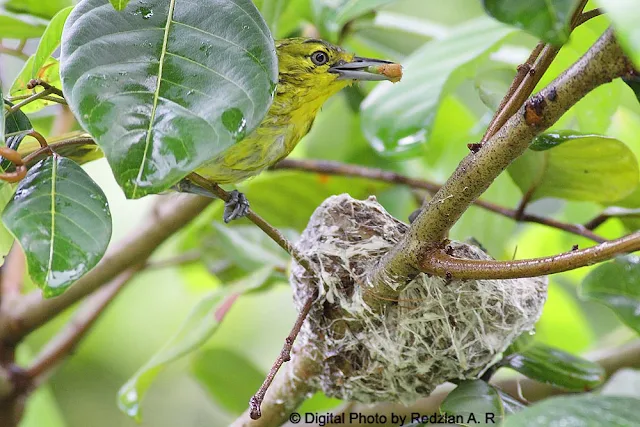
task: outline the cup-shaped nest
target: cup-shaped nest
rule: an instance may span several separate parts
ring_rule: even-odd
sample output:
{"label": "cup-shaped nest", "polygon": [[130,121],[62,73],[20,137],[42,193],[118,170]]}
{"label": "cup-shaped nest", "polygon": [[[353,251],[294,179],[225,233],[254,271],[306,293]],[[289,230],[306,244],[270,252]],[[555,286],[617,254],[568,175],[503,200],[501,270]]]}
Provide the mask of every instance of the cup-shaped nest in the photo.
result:
{"label": "cup-shaped nest", "polygon": [[[356,200],[347,195],[330,197],[316,210],[296,247],[312,264],[315,274],[309,274],[301,265],[293,264],[291,278],[297,309],[319,288],[319,294],[298,338],[297,346],[308,355],[319,355],[322,368],[318,385],[328,396],[363,402],[391,401],[408,404],[429,393],[438,385],[449,380],[477,378],[520,334],[532,330],[541,313],[547,294],[547,278],[532,278],[512,280],[449,280],[420,273],[400,293],[397,300],[385,302],[382,309],[373,310],[363,301],[367,276],[387,252],[401,240],[408,227],[388,214],[373,196],[365,201]],[[453,257],[471,259],[492,259],[481,248],[459,242],[450,242]],[[389,283],[393,289],[400,284]]]}

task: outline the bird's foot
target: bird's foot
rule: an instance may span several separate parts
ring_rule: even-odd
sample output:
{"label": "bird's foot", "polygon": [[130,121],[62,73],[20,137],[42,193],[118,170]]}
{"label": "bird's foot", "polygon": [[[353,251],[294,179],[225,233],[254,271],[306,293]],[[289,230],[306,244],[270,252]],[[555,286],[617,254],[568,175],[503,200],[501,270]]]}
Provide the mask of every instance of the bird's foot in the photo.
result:
{"label": "bird's foot", "polygon": [[237,190],[234,190],[229,193],[230,197],[228,201],[225,204],[223,219],[225,223],[229,223],[229,222],[239,218],[245,217],[249,213],[249,209],[250,205],[245,195]]}
{"label": "bird's foot", "polygon": [[[230,198],[225,204],[223,218],[224,222],[228,223],[236,219],[244,217],[248,214],[250,205],[245,195],[236,190],[229,192]],[[217,196],[208,190],[194,183],[187,179],[184,179],[173,186],[173,190],[184,193],[189,193],[211,198],[218,198]]]}

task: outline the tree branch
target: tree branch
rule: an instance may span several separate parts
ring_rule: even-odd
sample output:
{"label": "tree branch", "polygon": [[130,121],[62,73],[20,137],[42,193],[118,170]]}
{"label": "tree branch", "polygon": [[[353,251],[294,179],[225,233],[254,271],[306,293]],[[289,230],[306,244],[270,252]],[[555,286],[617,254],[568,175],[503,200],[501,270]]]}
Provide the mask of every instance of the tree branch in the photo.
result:
{"label": "tree branch", "polygon": [[558,273],[594,264],[608,260],[615,256],[640,250],[640,231],[630,235],[592,247],[552,256],[531,259],[507,261],[459,259],[446,254],[446,250],[438,249],[423,259],[420,265],[421,270],[426,273],[460,279],[509,279],[540,276]]}
{"label": "tree branch", "polygon": [[527,101],[523,107],[476,153],[472,153],[467,156],[437,194],[430,200],[411,226],[404,239],[385,256],[370,276],[368,283],[374,295],[393,298],[404,288],[401,284],[394,292],[386,283],[406,283],[418,272],[422,258],[443,242],[448,232],[474,200],[478,198],[507,166],[527,149],[533,138],[553,124],[574,104],[596,87],[628,73],[632,67],[613,36],[613,32],[610,28],[599,39],[580,59],[547,87]]}
{"label": "tree branch", "polygon": [[34,360],[26,372],[35,385],[42,383],[48,374],[66,357],[74,350],[100,316],[123,288],[142,267],[137,265],[117,276],[114,280],[97,291],[86,299],[75,315],[73,319],[68,322],[67,326],[52,339]]}
{"label": "tree branch", "polygon": [[[360,177],[378,181],[409,186],[413,188],[422,189],[434,194],[441,189],[441,185],[425,180],[412,178],[390,171],[362,166],[322,160],[294,159],[284,159],[272,168],[276,170],[282,170],[286,169],[332,175]],[[520,222],[527,222],[536,223],[561,230],[587,238],[599,243],[607,241],[581,225],[569,224],[549,218],[525,213],[519,216],[516,210],[500,206],[490,202],[478,199],[473,201],[474,205],[514,220]]]}
{"label": "tree branch", "polygon": [[43,299],[40,291],[36,291],[9,305],[2,304],[0,311],[0,340],[6,344],[15,344],[33,330],[46,323],[64,310],[112,280],[124,271],[146,261],[156,248],[202,212],[212,200],[195,196],[181,195],[175,196],[160,205],[140,227],[119,245],[110,250],[96,267],[80,279],[63,294],[52,299]]}

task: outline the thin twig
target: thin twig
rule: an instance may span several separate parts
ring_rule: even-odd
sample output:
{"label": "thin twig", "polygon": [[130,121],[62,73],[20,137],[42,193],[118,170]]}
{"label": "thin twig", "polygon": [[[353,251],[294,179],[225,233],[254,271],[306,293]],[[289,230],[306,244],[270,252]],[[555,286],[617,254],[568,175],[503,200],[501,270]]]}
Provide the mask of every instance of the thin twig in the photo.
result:
{"label": "thin twig", "polygon": [[125,271],[108,284],[86,299],[73,318],[61,332],[51,340],[34,360],[26,372],[35,384],[41,383],[51,371],[56,366],[76,348],[79,343],[100,316],[123,288],[140,270],[142,266],[136,266]]}
{"label": "thin twig", "polygon": [[59,149],[66,147],[77,145],[95,145],[95,140],[89,137],[83,137],[65,140],[50,144],[46,147],[42,147],[39,149],[29,154],[22,159],[25,164],[30,164],[33,160],[43,155],[49,155]]}
{"label": "thin twig", "polygon": [[[276,170],[288,169],[332,175],[360,177],[378,181],[409,186],[418,189],[423,189],[434,195],[443,186],[426,180],[411,178],[394,172],[357,165],[348,164],[332,161],[300,159],[285,159],[272,168]],[[497,205],[477,198],[473,204],[484,209],[517,221],[536,223],[561,230],[587,238],[596,242],[601,243],[607,240],[586,229],[581,225],[569,224],[550,218],[524,213],[519,219],[515,210]]]}
{"label": "thin twig", "polygon": [[563,272],[591,265],[611,259],[616,255],[630,253],[640,250],[640,231],[627,236],[600,244],[596,246],[547,257],[519,260],[504,261],[486,260],[475,260],[456,258],[447,254],[446,250],[438,249],[425,256],[420,264],[420,268],[423,272],[440,276],[461,279],[510,279],[541,276]]}
{"label": "thin twig", "polygon": [[[67,101],[65,99],[57,97],[58,96],[43,96],[45,97],[41,97],[41,99],[50,101],[63,105],[68,105]],[[11,102],[23,100],[27,99],[33,96],[34,95],[21,95],[19,96],[11,97],[7,97],[6,99]]]}
{"label": "thin twig", "polygon": [[539,42],[533,50],[528,58],[524,63],[517,67],[517,73],[507,91],[506,95],[502,100],[485,133],[481,140],[481,144],[485,142],[499,130],[510,116],[509,112],[504,108],[514,96],[520,87],[524,79],[530,72],[533,68],[534,64],[545,46],[545,42]]}
{"label": "thin twig", "polygon": [[24,52],[1,45],[0,46],[0,54],[5,54],[13,56],[18,58],[24,61],[26,61],[29,59],[29,55],[25,54]]}
{"label": "thin twig", "polygon": [[[302,266],[312,274],[313,270],[309,261],[299,253],[296,249],[281,232],[266,221],[252,210],[250,208],[246,217],[256,225],[289,254]],[[226,202],[230,199],[230,194],[223,189],[218,185],[195,173],[191,173],[187,178],[196,184],[209,191],[217,197]]]}
{"label": "thin twig", "polygon": [[577,21],[575,26],[577,27],[583,24],[591,19],[601,15],[605,13],[604,12],[601,8],[596,8],[589,11],[582,13]]}
{"label": "thin twig", "polygon": [[597,216],[584,224],[584,228],[590,230],[594,230],[608,220],[614,218],[626,218],[624,217],[640,218],[640,209],[611,208],[609,208],[602,213]]}
{"label": "thin twig", "polygon": [[34,94],[30,95],[19,103],[15,104],[8,109],[9,114],[14,112],[35,101],[49,96],[53,92],[46,88],[45,90],[38,92]]}
{"label": "thin twig", "polygon": [[40,86],[52,93],[62,98],[64,98],[64,94],[63,94],[62,90],[59,89],[51,85],[47,82],[40,79],[31,79],[27,85],[28,90],[29,89],[33,89],[37,86]]}
{"label": "thin twig", "polygon": [[313,293],[306,301],[296,320],[296,321],[290,333],[285,339],[285,343],[281,351],[279,356],[271,368],[269,373],[256,394],[250,399],[249,406],[250,415],[251,419],[256,420],[261,417],[261,405],[267,391],[271,385],[277,373],[283,364],[291,359],[291,350],[297,336],[317,297],[317,293]]}
{"label": "thin twig", "polygon": [[[496,134],[508,120],[512,116],[517,112],[532,93],[536,86],[551,64],[560,50],[554,46],[539,42],[533,50],[526,62],[520,66],[512,84],[508,90],[481,141],[482,145]],[[587,0],[581,0],[572,17],[571,24],[572,31],[579,24],[579,20],[582,15],[582,11],[587,4]]]}

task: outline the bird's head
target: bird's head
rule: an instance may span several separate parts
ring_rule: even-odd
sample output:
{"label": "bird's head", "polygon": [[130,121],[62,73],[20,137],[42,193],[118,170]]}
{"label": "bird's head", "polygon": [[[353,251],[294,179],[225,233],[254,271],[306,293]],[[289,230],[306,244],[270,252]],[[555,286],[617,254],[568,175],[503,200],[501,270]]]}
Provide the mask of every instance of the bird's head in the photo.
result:
{"label": "bird's head", "polygon": [[378,81],[383,80],[398,81],[401,76],[401,66],[388,61],[358,57],[345,51],[341,48],[322,40],[305,38],[291,38],[276,41],[276,47],[279,64],[279,78],[278,95],[293,96],[303,102],[322,102],[346,86],[357,81]]}

